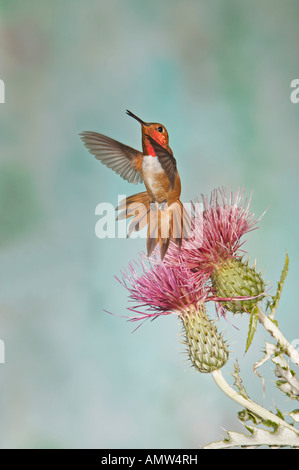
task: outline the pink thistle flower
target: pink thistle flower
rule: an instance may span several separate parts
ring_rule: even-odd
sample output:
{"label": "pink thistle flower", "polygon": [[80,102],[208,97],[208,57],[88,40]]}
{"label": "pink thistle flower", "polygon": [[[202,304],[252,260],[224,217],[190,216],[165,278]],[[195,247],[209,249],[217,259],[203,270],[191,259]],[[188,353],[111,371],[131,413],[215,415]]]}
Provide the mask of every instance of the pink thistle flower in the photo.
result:
{"label": "pink thistle flower", "polygon": [[[130,263],[128,269],[122,272],[122,280],[116,279],[130,292],[129,299],[139,304],[128,310],[138,313],[139,317],[134,317],[129,320],[133,321],[175,313],[179,315],[192,305],[195,306],[199,303],[203,303],[209,300],[210,290],[207,284],[208,277],[204,272],[195,277],[190,275],[190,271],[185,264],[171,265],[156,261],[155,257],[149,265],[145,264],[144,260],[140,256],[140,266],[136,263]],[[141,274],[137,273],[135,265],[140,268]],[[140,308],[146,308],[145,314],[139,311]]]}
{"label": "pink thistle flower", "polygon": [[[224,188],[213,190],[210,199],[206,196],[202,195],[203,205],[203,213],[196,212],[193,221],[193,235],[188,241],[184,241],[181,252],[180,261],[188,265],[189,268],[194,271],[200,270],[211,274],[214,268],[229,258],[240,256],[240,249],[244,242],[241,239],[245,234],[257,228],[257,224],[261,218],[255,219],[253,214],[249,212],[250,202],[244,198],[244,191],[238,190],[234,195],[231,191],[228,195]],[[172,242],[166,261],[173,265],[178,258],[178,251],[176,246]],[[198,201],[192,204],[194,211]]]}
{"label": "pink thistle flower", "polygon": [[164,262],[171,264],[182,263],[188,267],[195,277],[199,274],[206,273],[211,279],[214,295],[227,301],[220,304],[225,309],[237,313],[246,311],[250,312],[264,296],[265,288],[261,275],[255,271],[255,267],[250,267],[241,260],[245,252],[241,248],[244,242],[242,238],[245,234],[257,228],[257,224],[261,217],[257,220],[250,211],[250,202],[244,198],[244,191],[239,190],[234,194],[222,188],[213,191],[210,198],[202,195],[203,205],[203,213],[196,212],[197,203],[193,203],[193,210],[195,214],[193,221],[193,235],[189,240],[183,242],[179,258],[177,248],[172,242]]}
{"label": "pink thistle flower", "polygon": [[[185,335],[185,342],[191,363],[198,371],[207,373],[222,367],[228,361],[228,352],[226,344],[214,323],[210,321],[206,313],[204,304],[210,299],[210,289],[207,284],[207,277],[205,273],[196,277],[190,275],[190,271],[184,264],[172,266],[162,262],[147,266],[141,258],[140,266],[143,273],[138,276],[134,264],[130,264],[128,270],[122,272],[122,281],[118,280],[130,292],[130,300],[139,303],[135,307],[128,309],[139,315],[129,319],[133,321],[151,318],[156,318],[161,315],[175,314],[181,319]],[[144,308],[146,312],[139,312],[140,308]]]}

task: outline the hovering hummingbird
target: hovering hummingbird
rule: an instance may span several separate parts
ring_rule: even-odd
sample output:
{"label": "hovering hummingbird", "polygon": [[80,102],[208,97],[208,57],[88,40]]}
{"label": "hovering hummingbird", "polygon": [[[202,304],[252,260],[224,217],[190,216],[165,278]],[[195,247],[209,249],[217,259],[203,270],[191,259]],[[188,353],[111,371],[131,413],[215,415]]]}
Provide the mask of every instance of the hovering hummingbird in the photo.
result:
{"label": "hovering hummingbird", "polygon": [[160,247],[161,261],[165,257],[171,237],[180,249],[183,238],[187,239],[190,228],[190,217],[180,200],[181,188],[181,183],[175,159],[169,144],[168,132],[161,123],[148,123],[143,121],[127,109],[127,114],[135,119],[141,124],[142,132],[142,152],[121,143],[109,137],[95,132],[85,131],[80,134],[85,145],[91,154],[126,180],[135,184],[144,182],[147,191],[136,194],[124,199],[117,208],[117,210],[124,210],[118,215],[117,220],[134,216],[128,230],[128,237],[134,230],[138,231],[148,225],[147,238],[147,253],[149,257],[159,242]]}

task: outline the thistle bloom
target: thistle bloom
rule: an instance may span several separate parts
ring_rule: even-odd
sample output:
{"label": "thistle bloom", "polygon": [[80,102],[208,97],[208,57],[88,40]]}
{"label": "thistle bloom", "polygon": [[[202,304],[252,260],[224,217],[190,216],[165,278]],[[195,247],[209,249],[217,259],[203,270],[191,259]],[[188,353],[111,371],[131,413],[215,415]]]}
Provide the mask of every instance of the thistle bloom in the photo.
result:
{"label": "thistle bloom", "polygon": [[[214,295],[228,300],[222,302],[222,307],[235,313],[247,311],[251,312],[258,302],[263,296],[265,288],[261,275],[252,267],[242,260],[244,253],[240,250],[243,244],[242,237],[247,233],[257,228],[258,222],[250,212],[250,202],[245,201],[243,192],[237,191],[234,195],[231,191],[228,195],[224,188],[213,191],[210,201],[206,196],[202,196],[203,202],[203,212],[202,217],[195,217],[193,235],[189,241],[183,243],[180,259],[181,262],[188,266],[191,271],[196,274],[204,272],[209,275],[212,282]],[[177,258],[177,249],[172,244],[165,262],[173,264]]]}
{"label": "thistle bloom", "polygon": [[[215,324],[211,322],[205,311],[205,304],[210,298],[210,290],[207,286],[207,278],[205,274],[196,277],[191,276],[188,268],[183,265],[171,266],[164,263],[157,263],[147,268],[141,259],[142,274],[138,275],[132,262],[128,270],[122,273],[122,283],[130,293],[130,299],[138,304],[129,310],[138,314],[130,320],[135,321],[139,319],[155,318],[161,315],[176,314],[181,319],[185,333],[185,342],[191,362],[198,371],[207,373],[220,368],[225,364],[228,358],[228,352],[226,344],[221,335],[217,330]],[[145,309],[145,312],[140,312],[140,308]]]}

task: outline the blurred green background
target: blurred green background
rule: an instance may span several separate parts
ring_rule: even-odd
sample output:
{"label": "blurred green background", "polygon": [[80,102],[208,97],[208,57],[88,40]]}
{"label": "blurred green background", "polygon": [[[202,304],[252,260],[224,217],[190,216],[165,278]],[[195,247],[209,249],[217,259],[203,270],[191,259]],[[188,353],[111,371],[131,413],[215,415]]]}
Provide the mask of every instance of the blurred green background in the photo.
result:
{"label": "blurred green background", "polygon": [[[182,201],[188,201],[219,186],[235,189],[244,186],[248,196],[253,193],[252,210],[257,216],[269,207],[258,230],[249,234],[246,249],[275,289],[287,249],[290,256],[290,270],[277,317],[283,332],[291,340],[299,338],[297,295],[299,273],[298,254],[298,192],[299,106],[290,102],[290,80],[299,77],[299,5],[297,1],[229,1],[171,0],[144,2],[134,0],[42,1],[0,0],[0,77],[6,84],[6,104],[0,104],[0,338],[5,341],[6,363],[0,365],[0,447],[190,448],[202,446],[225,435],[222,428],[242,430],[235,414],[240,408],[220,392],[209,375],[195,373],[186,362],[179,336],[181,328],[176,317],[169,316],[144,325],[132,334],[134,327],[124,319],[104,313],[104,308],[118,315],[127,315],[127,293],[113,277],[144,249],[144,240],[97,239],[94,232],[96,204],[105,201],[117,205],[117,194],[133,194],[143,187],[130,185],[90,156],[77,135],[84,130],[98,131],[140,149],[140,126],[124,114],[126,107],[145,120],[162,122],[166,126],[182,180]],[[263,370],[268,382],[263,400],[261,381],[251,373],[253,362],[261,357],[266,332],[259,328],[250,350],[244,355],[248,317],[220,321],[231,344],[231,361],[222,369],[229,383],[235,357],[239,359],[243,379],[251,398],[274,409],[273,402],[282,407],[288,406],[272,389],[274,376],[267,365]]]}

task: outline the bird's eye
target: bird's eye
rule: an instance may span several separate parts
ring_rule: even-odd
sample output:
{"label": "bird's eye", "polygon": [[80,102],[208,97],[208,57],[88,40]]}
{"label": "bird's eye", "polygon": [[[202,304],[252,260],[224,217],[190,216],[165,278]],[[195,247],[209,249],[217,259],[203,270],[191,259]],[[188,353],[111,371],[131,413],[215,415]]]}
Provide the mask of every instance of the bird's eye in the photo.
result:
{"label": "bird's eye", "polygon": [[160,126],[157,128],[158,132],[162,133],[163,132],[163,128],[164,127]]}

